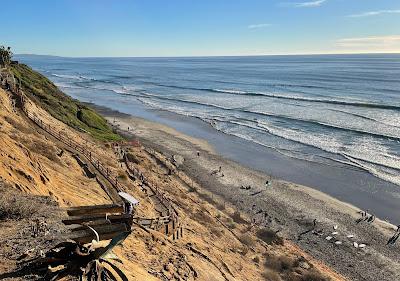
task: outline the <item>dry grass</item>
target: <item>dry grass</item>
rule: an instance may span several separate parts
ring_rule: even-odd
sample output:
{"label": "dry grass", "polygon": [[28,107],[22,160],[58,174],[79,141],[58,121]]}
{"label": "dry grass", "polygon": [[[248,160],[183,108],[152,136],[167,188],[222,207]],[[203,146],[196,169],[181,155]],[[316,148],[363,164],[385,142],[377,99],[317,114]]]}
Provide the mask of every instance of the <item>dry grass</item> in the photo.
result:
{"label": "dry grass", "polygon": [[231,229],[235,229],[236,227],[236,225],[232,218],[228,217],[226,218],[224,218],[226,226]]}
{"label": "dry grass", "polygon": [[284,240],[280,237],[278,236],[276,232],[270,229],[261,229],[257,231],[257,237],[262,240],[266,243],[270,245],[273,244],[283,245],[284,244]]}
{"label": "dry grass", "polygon": [[220,238],[223,236],[224,232],[223,230],[217,227],[212,226],[209,228],[211,233],[217,237]]}
{"label": "dry grass", "polygon": [[58,156],[57,155],[58,152],[55,147],[45,142],[40,140],[36,140],[35,142],[30,142],[26,144],[28,149],[32,152],[39,154],[47,158],[51,161],[60,165],[62,164]]}
{"label": "dry grass", "polygon": [[127,180],[127,176],[125,172],[121,171],[119,171],[118,174],[117,178],[120,180],[126,181]]}
{"label": "dry grass", "polygon": [[307,272],[302,275],[295,274],[293,273],[287,276],[286,280],[291,281],[328,281],[331,279],[328,279],[320,274],[320,273],[314,270],[309,271],[311,272]]}
{"label": "dry grass", "polygon": [[[283,280],[292,281],[329,281],[323,275],[311,267],[308,271],[302,270],[304,269],[299,268],[299,262],[304,260],[301,258],[295,258],[289,257],[285,255],[278,256],[270,255],[266,255],[264,265],[268,273],[274,272],[279,273]],[[270,280],[268,278],[265,280]],[[272,280],[276,279],[271,279]]]}
{"label": "dry grass", "polygon": [[255,243],[255,242],[252,237],[252,236],[248,234],[244,234],[240,236],[239,239],[241,243],[249,247],[254,247]]}
{"label": "dry grass", "polygon": [[5,116],[4,119],[17,130],[25,134],[31,134],[35,132],[31,127],[29,127],[25,126],[20,123],[15,121],[14,119],[9,117],[10,116]]}
{"label": "dry grass", "polygon": [[14,219],[18,220],[32,217],[38,213],[43,210],[43,205],[35,200],[32,200],[32,197],[24,194],[11,188],[10,186],[6,185],[4,187],[0,187],[0,220],[9,219]]}
{"label": "dry grass", "polygon": [[295,264],[295,262],[293,259],[286,256],[267,256],[264,265],[266,268],[271,269],[278,272],[291,271],[292,271],[293,268]]}
{"label": "dry grass", "polygon": [[216,202],[215,205],[216,208],[221,211],[225,210],[225,208],[226,208],[224,203],[218,202]]}
{"label": "dry grass", "polygon": [[314,271],[312,271],[303,275],[300,279],[300,281],[328,281],[328,279],[323,276],[318,272]]}
{"label": "dry grass", "polygon": [[213,198],[209,194],[203,193],[198,193],[198,196],[205,201],[213,205],[215,204],[215,202]]}
{"label": "dry grass", "polygon": [[266,270],[262,275],[265,279],[267,281],[282,281],[282,280],[278,273],[271,270]]}
{"label": "dry grass", "polygon": [[134,154],[129,152],[129,153],[126,154],[127,159],[131,162],[135,163],[136,164],[140,164],[141,160],[134,155]]}
{"label": "dry grass", "polygon": [[194,218],[199,222],[203,224],[205,223],[209,224],[213,222],[213,220],[210,215],[209,215],[205,212],[201,210],[197,210],[194,214]]}

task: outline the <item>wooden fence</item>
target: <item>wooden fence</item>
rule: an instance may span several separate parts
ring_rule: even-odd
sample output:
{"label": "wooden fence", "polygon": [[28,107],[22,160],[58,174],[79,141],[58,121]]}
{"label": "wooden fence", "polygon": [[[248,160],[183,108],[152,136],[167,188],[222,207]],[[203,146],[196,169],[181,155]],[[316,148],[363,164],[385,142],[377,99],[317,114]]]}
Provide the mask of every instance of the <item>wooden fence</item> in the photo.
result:
{"label": "wooden fence", "polygon": [[[85,156],[87,159],[97,170],[113,187],[117,192],[127,190],[118,180],[117,176],[113,174],[111,170],[107,167],[92,153],[90,149],[73,140],[72,138],[67,136],[62,130],[57,129],[57,127],[46,123],[34,113],[29,112],[27,105],[29,99],[16,86],[9,89],[18,99],[18,104],[27,117],[45,131],[64,144]],[[133,222],[147,228],[158,230],[164,225],[165,227],[165,233],[168,237],[172,235],[173,239],[177,239],[183,235],[183,228],[179,220],[179,214],[171,201],[158,187],[149,184],[148,186],[168,212],[166,216],[154,218],[133,218]],[[135,175],[141,173],[130,163],[125,154],[124,159],[127,169]],[[108,191],[107,193],[114,203],[120,203],[121,199],[116,195]],[[69,224],[78,223],[85,221],[85,218],[75,218],[75,221],[72,219],[65,221]]]}

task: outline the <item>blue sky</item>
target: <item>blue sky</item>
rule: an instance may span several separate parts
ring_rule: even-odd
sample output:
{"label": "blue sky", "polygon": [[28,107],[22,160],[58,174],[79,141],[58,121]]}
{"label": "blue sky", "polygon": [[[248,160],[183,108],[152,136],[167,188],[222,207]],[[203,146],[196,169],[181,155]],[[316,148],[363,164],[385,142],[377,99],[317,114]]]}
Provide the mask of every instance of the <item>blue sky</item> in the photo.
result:
{"label": "blue sky", "polygon": [[11,0],[2,2],[0,44],[10,45],[16,53],[27,53],[69,56],[180,56],[290,54],[340,53],[400,52],[400,0],[140,0]]}

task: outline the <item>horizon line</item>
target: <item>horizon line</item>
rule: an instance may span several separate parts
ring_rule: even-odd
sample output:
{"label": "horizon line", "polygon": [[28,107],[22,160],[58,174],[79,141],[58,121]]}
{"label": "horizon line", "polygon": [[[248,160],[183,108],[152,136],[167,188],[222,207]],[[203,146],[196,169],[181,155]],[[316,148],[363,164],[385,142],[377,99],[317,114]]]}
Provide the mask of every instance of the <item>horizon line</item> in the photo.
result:
{"label": "horizon line", "polygon": [[166,56],[71,56],[55,55],[26,53],[14,54],[14,56],[43,56],[63,58],[196,58],[219,57],[251,57],[274,56],[312,56],[335,55],[391,55],[389,54],[396,55],[400,55],[400,51],[396,52],[358,52],[328,53],[323,52],[319,53],[301,53],[279,54],[247,54],[239,55],[241,54],[235,55],[188,55]]}

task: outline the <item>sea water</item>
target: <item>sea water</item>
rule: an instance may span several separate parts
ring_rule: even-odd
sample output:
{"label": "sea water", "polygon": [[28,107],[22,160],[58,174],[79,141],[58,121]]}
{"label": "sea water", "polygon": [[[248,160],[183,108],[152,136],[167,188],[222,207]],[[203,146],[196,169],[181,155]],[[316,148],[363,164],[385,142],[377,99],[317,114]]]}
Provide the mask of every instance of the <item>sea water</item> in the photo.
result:
{"label": "sea water", "polygon": [[56,83],[64,92],[80,100],[118,109],[122,104],[140,102],[145,107],[169,111],[179,114],[199,118],[223,133],[233,135],[269,148],[287,157],[309,161],[323,165],[363,170],[387,182],[400,185],[400,54],[376,55],[335,55],[289,56],[221,57],[163,58],[69,58],[21,55],[16,58],[33,67]]}

